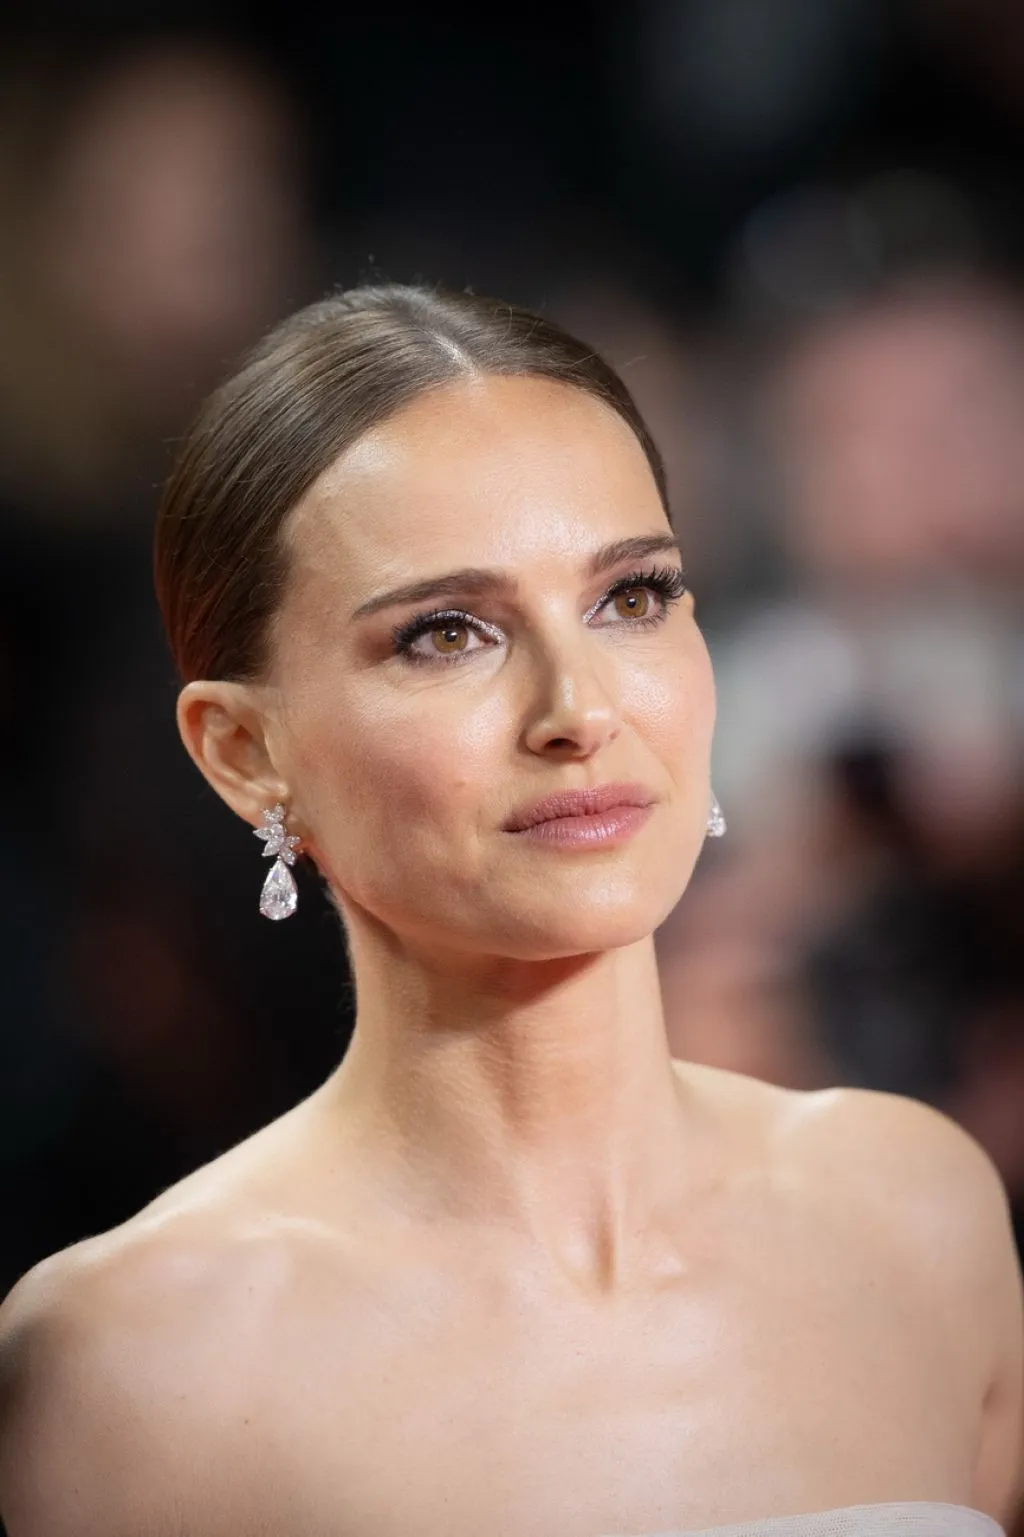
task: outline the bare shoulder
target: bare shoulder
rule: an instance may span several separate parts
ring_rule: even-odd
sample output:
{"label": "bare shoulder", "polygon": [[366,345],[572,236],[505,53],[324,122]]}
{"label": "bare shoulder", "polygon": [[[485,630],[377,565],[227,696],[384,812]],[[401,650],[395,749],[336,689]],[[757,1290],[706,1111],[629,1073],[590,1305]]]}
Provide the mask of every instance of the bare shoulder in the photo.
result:
{"label": "bare shoulder", "polygon": [[196,1218],[132,1223],[45,1259],[18,1282],[0,1309],[0,1508],[13,1532],[58,1537],[199,1531],[243,1530],[238,1521],[245,1439],[240,1433],[264,1352],[256,1348],[288,1269],[292,1250],[269,1234],[224,1231]]}
{"label": "bare shoulder", "polygon": [[882,1269],[915,1307],[927,1309],[938,1330],[960,1343],[976,1392],[973,1503],[1010,1529],[1024,1508],[1024,1291],[1006,1187],[989,1154],[975,1138],[945,1113],[914,1098],[856,1087],[840,1087],[806,1092],[783,1089],[739,1074],[700,1069],[698,1080],[733,1124],[742,1125],[744,1158],[756,1157],[819,1213],[849,1226],[867,1266]]}
{"label": "bare shoulder", "polygon": [[945,1113],[908,1096],[844,1087],[808,1094],[791,1111],[791,1127],[818,1175],[846,1202],[868,1241],[886,1242],[952,1330],[971,1344],[981,1386],[974,1497],[977,1505],[1008,1525],[1024,1499],[1024,1288],[1006,1188],[996,1165],[978,1141]]}
{"label": "bare shoulder", "polygon": [[819,1169],[827,1180],[840,1179],[850,1195],[862,1195],[881,1213],[891,1201],[898,1209],[910,1194],[916,1202],[933,1191],[940,1215],[960,1199],[971,1213],[1000,1226],[1009,1211],[1002,1179],[987,1152],[970,1134],[940,1110],[908,1096],[845,1085],[809,1091],[786,1088],[733,1071],[676,1062],[677,1070],[698,1082],[730,1117],[748,1126],[760,1152],[771,1147],[811,1173]]}
{"label": "bare shoulder", "polygon": [[309,1177],[301,1106],[170,1187],[126,1223],[45,1259],[20,1280],[0,1307],[0,1510],[17,1536],[163,1537],[163,1533],[244,1537],[266,1530],[264,1515],[242,1516],[259,1482],[248,1470],[263,1422],[259,1406],[272,1403],[274,1375],[282,1356],[280,1321],[306,1309],[312,1290],[338,1301],[340,1235],[306,1213],[299,1197]]}
{"label": "bare shoulder", "polygon": [[889,1217],[906,1229],[912,1241],[934,1244],[933,1255],[958,1274],[978,1279],[986,1272],[1001,1272],[1004,1284],[1013,1243],[1008,1196],[1002,1178],[988,1153],[975,1138],[943,1111],[906,1095],[843,1086],[794,1096],[786,1124],[792,1145],[813,1162],[813,1166],[863,1212],[884,1222]]}

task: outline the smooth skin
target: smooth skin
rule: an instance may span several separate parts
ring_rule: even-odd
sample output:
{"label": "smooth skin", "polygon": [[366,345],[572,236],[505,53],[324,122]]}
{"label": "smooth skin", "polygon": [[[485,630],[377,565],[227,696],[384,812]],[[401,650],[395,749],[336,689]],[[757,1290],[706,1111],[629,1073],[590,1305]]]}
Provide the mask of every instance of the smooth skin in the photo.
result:
{"label": "smooth skin", "polygon": [[[679,900],[703,843],[715,693],[689,595],[671,604],[641,585],[607,596],[619,578],[680,565],[671,545],[640,558],[622,542],[672,539],[643,451],[618,416],[578,390],[533,378],[471,378],[420,398],[346,452],[306,495],[287,525],[294,573],[275,627],[270,673],[256,684],[190,683],[178,716],[187,750],[229,806],[253,826],[280,799],[345,915],[357,987],[357,1027],[342,1065],[309,1100],[165,1193],[128,1223],[43,1261],[18,1284],[0,1311],[0,1506],[11,1537],[576,1537],[668,1531],[870,1502],[929,1499],[973,1506],[1007,1523],[1021,1493],[1024,1308],[1004,1189],[986,1153],[948,1118],[912,1100],[850,1088],[803,1094],[669,1057],[651,934]],[[553,791],[617,781],[647,785],[655,808],[631,840],[606,848],[558,849],[504,831],[510,812]],[[439,597],[383,602],[389,592],[471,568]],[[394,631],[437,608],[470,616],[439,623],[396,652]]]}

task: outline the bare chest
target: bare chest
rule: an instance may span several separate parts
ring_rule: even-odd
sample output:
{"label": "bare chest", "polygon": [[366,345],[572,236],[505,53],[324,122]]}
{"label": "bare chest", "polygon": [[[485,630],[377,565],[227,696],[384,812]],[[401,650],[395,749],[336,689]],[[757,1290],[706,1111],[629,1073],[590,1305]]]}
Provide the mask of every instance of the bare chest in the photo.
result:
{"label": "bare chest", "polygon": [[244,1438],[263,1509],[280,1508],[278,1532],[313,1537],[481,1537],[588,1537],[712,1526],[756,1511],[763,1515],[881,1500],[930,1499],[967,1503],[980,1408],[977,1367],[945,1311],[882,1256],[827,1237],[815,1243],[784,1230],[765,1243],[754,1232],[726,1253],[712,1243],[687,1272],[624,1302],[591,1307],[556,1305],[478,1262],[461,1275],[411,1268],[380,1286],[349,1290],[341,1307],[324,1295],[279,1311],[258,1372],[250,1373]]}

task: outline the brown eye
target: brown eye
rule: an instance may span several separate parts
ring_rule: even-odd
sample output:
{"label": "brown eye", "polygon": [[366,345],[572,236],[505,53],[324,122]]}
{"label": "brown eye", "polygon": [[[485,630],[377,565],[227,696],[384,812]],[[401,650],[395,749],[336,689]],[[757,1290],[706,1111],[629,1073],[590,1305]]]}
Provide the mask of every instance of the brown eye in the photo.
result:
{"label": "brown eye", "polygon": [[636,587],[621,591],[614,596],[614,603],[617,611],[623,618],[641,618],[647,616],[650,606],[650,593],[646,588]]}
{"label": "brown eye", "polygon": [[442,654],[451,654],[465,650],[468,639],[468,627],[462,624],[449,623],[429,631],[433,641],[435,650]]}

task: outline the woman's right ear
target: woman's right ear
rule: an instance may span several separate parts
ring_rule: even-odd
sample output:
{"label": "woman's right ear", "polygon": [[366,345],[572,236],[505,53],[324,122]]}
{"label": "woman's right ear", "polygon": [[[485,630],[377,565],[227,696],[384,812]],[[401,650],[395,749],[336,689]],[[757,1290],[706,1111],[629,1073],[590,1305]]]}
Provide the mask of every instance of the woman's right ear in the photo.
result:
{"label": "woman's right ear", "polygon": [[236,813],[255,827],[259,825],[264,807],[289,800],[288,788],[276,772],[267,749],[264,716],[249,685],[235,682],[199,680],[186,685],[179,695],[176,714],[179,731],[187,751],[211,786]]}

